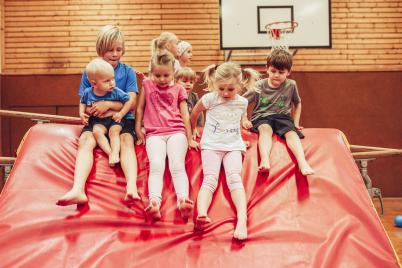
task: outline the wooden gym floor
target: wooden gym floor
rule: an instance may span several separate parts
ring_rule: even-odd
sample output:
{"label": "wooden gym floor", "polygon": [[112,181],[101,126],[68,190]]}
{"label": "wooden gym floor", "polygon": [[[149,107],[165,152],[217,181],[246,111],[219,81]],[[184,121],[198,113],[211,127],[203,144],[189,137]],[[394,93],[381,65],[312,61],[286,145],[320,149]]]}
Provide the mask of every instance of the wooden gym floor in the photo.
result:
{"label": "wooden gym floor", "polygon": [[[402,198],[384,198],[384,216],[379,214],[380,218],[391,241],[398,256],[401,264],[402,256],[402,228],[394,226],[394,219],[396,215],[402,215]],[[375,199],[374,203],[378,213],[380,213],[380,202]]]}

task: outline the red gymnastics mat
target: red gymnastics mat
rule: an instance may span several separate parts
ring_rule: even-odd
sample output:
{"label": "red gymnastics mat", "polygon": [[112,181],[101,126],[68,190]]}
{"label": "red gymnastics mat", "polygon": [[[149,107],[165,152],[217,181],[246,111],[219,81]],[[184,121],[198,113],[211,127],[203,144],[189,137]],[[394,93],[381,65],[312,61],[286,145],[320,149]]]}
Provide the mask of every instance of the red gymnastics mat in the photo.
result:
{"label": "red gymnastics mat", "polygon": [[[122,201],[125,191],[125,180],[120,167],[110,168],[104,153],[95,149],[95,164],[87,181],[88,205],[60,207],[55,204],[57,199],[67,191],[72,185],[75,158],[81,126],[54,124],[38,124],[29,131],[21,148],[13,169],[0,197],[0,267],[175,267],[366,267],[399,267],[397,258],[370,199],[358,170],[350,153],[345,145],[340,131],[332,129],[304,129],[306,137],[302,142],[308,160],[316,174],[306,178],[298,172],[295,163],[283,141],[274,138],[271,160],[272,168],[269,176],[257,174],[258,152],[256,135],[248,132],[243,133],[245,139],[250,141],[251,145],[244,157],[244,182],[248,203],[248,225],[249,237],[244,243],[231,239],[235,221],[234,208],[226,185],[222,182],[223,172],[209,214],[213,222],[202,232],[194,231],[193,218],[184,223],[175,207],[175,198],[169,172],[165,172],[165,184],[162,207],[162,221],[154,223],[146,221],[143,210],[146,202],[127,207]],[[191,187],[190,194],[194,201],[202,180],[200,153],[190,150],[185,161]],[[147,189],[148,160],[143,146],[137,146],[136,150],[139,164],[138,190],[146,201]]]}

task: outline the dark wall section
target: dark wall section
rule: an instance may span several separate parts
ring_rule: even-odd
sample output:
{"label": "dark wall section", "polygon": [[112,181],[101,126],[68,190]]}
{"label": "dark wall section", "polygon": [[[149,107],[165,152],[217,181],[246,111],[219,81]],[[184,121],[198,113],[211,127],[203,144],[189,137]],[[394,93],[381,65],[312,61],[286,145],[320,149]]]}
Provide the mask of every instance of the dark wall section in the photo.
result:
{"label": "dark wall section", "polygon": [[[402,125],[400,121],[402,110],[402,72],[294,72],[291,77],[297,81],[303,105],[301,125],[310,128],[336,128],[343,131],[351,144],[385,147],[402,148]],[[1,82],[1,109],[10,109],[22,111],[78,116],[78,104],[79,100],[77,93],[81,75],[39,75],[21,76],[3,75]],[[402,156],[377,159],[369,164],[369,173],[373,181],[374,186],[381,188],[384,196],[402,196],[402,184],[400,183],[402,175]],[[27,119],[13,118],[2,118],[2,155],[13,155],[26,131],[33,123]],[[198,90],[201,95],[202,90]]]}

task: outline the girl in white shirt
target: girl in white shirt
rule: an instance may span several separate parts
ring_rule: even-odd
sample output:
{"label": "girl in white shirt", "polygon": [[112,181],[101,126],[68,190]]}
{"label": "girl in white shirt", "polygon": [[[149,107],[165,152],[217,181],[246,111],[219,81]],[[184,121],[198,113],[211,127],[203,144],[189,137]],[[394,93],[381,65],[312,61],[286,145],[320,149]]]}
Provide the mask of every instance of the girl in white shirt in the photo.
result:
{"label": "girl in white shirt", "polygon": [[198,214],[195,225],[196,229],[203,229],[205,225],[212,221],[207,214],[209,208],[212,200],[213,194],[218,184],[218,178],[221,165],[223,161],[226,177],[226,179],[237,214],[237,222],[233,237],[240,240],[247,239],[247,224],[246,197],[241,177],[242,165],[242,152],[246,150],[245,144],[241,136],[241,125],[247,129],[251,127],[251,123],[247,118],[247,112],[248,100],[238,94],[244,87],[250,88],[259,77],[259,73],[252,69],[244,69],[243,71],[239,65],[231,62],[226,62],[218,66],[216,65],[210,65],[204,70],[205,74],[205,81],[208,85],[209,93],[205,94],[196,105],[192,111],[191,116],[191,120],[192,128],[195,128],[198,116],[202,111],[206,110],[206,120],[201,140],[201,151],[204,178],[197,199],[197,206]]}

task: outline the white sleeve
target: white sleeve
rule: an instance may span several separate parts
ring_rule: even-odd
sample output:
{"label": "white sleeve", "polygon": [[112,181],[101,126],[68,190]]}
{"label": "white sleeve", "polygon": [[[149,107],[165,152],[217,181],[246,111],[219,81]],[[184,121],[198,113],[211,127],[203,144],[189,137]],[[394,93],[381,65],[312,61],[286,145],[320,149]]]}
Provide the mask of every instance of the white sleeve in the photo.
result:
{"label": "white sleeve", "polygon": [[211,91],[210,93],[204,94],[201,99],[202,103],[206,109],[209,109],[211,106],[213,102],[214,95]]}

